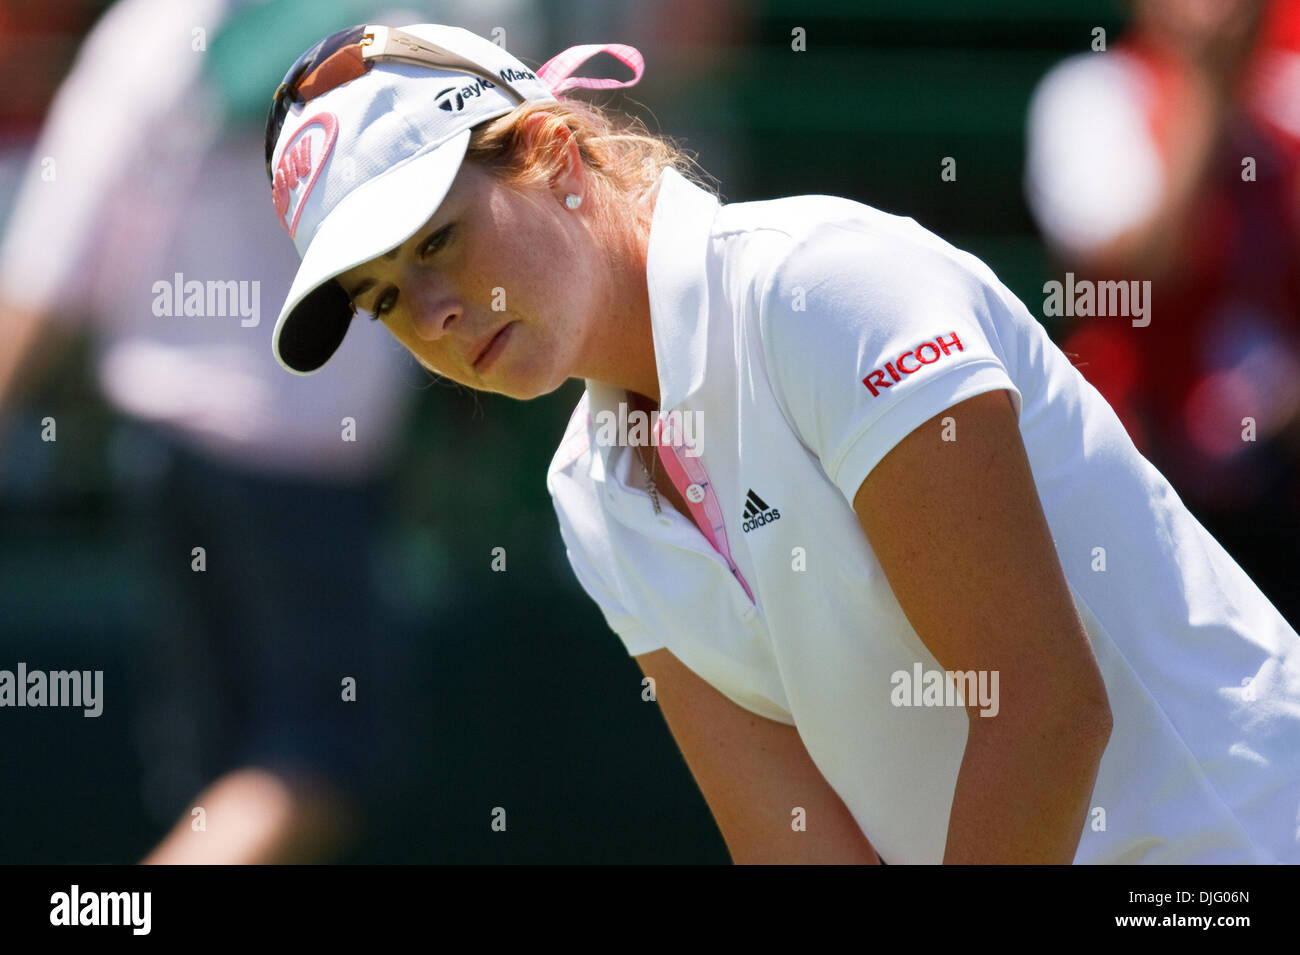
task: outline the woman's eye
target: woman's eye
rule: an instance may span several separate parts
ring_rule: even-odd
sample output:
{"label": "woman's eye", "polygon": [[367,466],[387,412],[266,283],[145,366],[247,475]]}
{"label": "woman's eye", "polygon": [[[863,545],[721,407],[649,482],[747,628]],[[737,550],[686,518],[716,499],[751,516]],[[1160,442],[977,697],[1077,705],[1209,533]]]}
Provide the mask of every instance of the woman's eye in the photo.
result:
{"label": "woman's eye", "polygon": [[392,308],[396,300],[396,291],[390,288],[377,300],[374,307],[371,312],[371,316],[372,320],[378,320]]}
{"label": "woman's eye", "polygon": [[[444,248],[453,234],[453,224],[448,224],[431,235],[419,248],[419,254],[421,258],[426,258]],[[379,320],[393,308],[396,302],[397,294],[396,289],[390,288],[376,301],[370,313],[371,320]]]}
{"label": "woman's eye", "polygon": [[438,251],[446,245],[452,233],[452,225],[449,224],[436,232],[428,238],[421,247],[420,252],[421,257],[425,257]]}

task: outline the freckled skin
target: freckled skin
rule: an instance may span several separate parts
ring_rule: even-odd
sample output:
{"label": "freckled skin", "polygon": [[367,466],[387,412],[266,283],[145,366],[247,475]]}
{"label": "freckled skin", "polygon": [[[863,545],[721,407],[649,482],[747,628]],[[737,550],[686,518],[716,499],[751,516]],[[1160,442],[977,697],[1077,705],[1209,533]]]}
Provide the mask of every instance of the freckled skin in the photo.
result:
{"label": "freckled skin", "polygon": [[[550,190],[536,189],[525,192],[501,184],[491,173],[465,162],[437,213],[410,239],[401,245],[394,261],[379,257],[339,276],[350,293],[367,278],[375,284],[354,299],[358,307],[372,311],[386,295],[391,306],[381,320],[394,337],[436,373],[467,386],[525,399],[552,392],[570,376],[591,332],[600,284],[591,278],[600,268],[598,250],[582,223],[556,202]],[[516,322],[507,348],[483,374],[471,366],[485,338],[508,322]],[[426,249],[429,238],[449,223],[453,229],[438,249]]]}
{"label": "freckled skin", "polygon": [[[576,141],[566,128],[546,133],[542,116],[532,116],[521,122],[521,138],[533,148],[555,147],[565,158],[563,171],[543,185],[524,188],[504,185],[492,173],[469,162],[463,163],[446,197],[425,225],[395,250],[395,258],[378,257],[338,276],[359,309],[369,312],[386,299],[385,326],[427,369],[469,387],[527,400],[554,391],[570,378],[593,379],[643,395],[657,405],[659,394],[646,273],[649,226],[654,206],[654,191],[643,202],[625,201],[603,218],[618,232],[611,237],[596,225],[602,218]],[[514,322],[508,342],[491,367],[481,371],[472,367],[481,345],[508,322]],[[429,241],[450,223],[452,231],[432,249]],[[572,193],[584,199],[577,209],[566,208],[565,198]],[[560,143],[538,144],[542,135],[558,136]]]}

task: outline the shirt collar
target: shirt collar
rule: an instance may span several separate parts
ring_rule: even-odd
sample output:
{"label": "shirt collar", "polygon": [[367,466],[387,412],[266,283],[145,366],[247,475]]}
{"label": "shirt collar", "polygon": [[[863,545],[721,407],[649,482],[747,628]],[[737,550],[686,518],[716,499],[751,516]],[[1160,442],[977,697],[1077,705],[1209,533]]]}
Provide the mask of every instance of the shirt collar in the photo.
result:
{"label": "shirt collar", "polygon": [[[647,259],[647,281],[660,399],[660,410],[663,415],[680,406],[702,387],[707,363],[709,303],[708,297],[707,260],[713,221],[721,206],[718,199],[668,166],[662,173],[650,230]],[[624,390],[590,379],[586,380],[592,429],[595,415],[604,409],[617,414],[618,403],[627,399]],[[609,447],[599,446],[599,455],[603,471],[608,457]]]}

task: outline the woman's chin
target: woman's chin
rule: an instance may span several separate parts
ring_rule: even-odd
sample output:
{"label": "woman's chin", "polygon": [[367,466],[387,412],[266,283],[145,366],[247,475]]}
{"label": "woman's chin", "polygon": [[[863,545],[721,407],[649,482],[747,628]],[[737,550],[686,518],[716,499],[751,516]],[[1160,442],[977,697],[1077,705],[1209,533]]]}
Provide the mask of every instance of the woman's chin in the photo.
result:
{"label": "woman's chin", "polygon": [[489,380],[484,382],[486,389],[520,400],[530,400],[553,393],[571,379],[567,376],[544,375],[523,373],[511,376],[506,380],[496,382]]}
{"label": "woman's chin", "polygon": [[520,383],[512,383],[512,385],[499,388],[494,387],[490,389],[508,397],[523,401],[531,400],[551,393],[558,389],[559,385],[552,385],[548,387],[527,387]]}

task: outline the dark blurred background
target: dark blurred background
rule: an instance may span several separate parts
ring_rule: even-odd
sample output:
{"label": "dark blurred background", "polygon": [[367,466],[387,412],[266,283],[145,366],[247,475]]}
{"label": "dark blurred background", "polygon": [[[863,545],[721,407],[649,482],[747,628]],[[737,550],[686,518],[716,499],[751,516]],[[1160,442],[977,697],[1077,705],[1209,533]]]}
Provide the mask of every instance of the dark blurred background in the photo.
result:
{"label": "dark blurred background", "polygon": [[[726,862],[726,850],[655,706],[641,700],[640,674],[568,568],[543,476],[581,389],[579,381],[531,404],[466,391],[416,373],[392,383],[410,394],[386,482],[378,549],[352,570],[375,585],[400,663],[386,678],[359,686],[357,707],[369,707],[399,773],[362,782],[368,807],[364,833],[340,858],[366,862]],[[510,50],[533,65],[572,43],[629,42],[647,55],[646,79],[613,103],[645,117],[651,128],[685,140],[731,202],[807,193],[840,194],[909,217],[984,260],[1039,315],[1050,260],[1024,200],[1025,120],[1031,92],[1053,63],[1088,50],[1096,27],[1117,34],[1125,11],[1110,0],[778,0],[680,3],[546,3]],[[132,427],[96,388],[91,347],[75,340],[15,407],[0,452],[0,667],[104,669],[105,714],[88,720],[75,710],[0,710],[0,862],[127,862],[142,858],[186,807],[150,799],[152,772],[139,753],[149,716],[135,704],[161,602],[171,599],[129,544],[139,512],[121,504],[120,488],[134,480]],[[84,35],[111,4],[89,0],[6,0],[0,7],[0,224],[14,197],[48,106]],[[258,124],[273,85],[299,50],[327,31],[352,22],[343,3],[255,56],[260,33],[247,29],[238,54],[210,68],[226,98],[229,123]],[[243,333],[269,339],[289,274],[280,286],[262,288],[263,322]],[[398,4],[421,18],[455,23],[457,5]],[[59,420],[58,442],[40,442],[38,421],[47,414]],[[507,832],[492,832],[489,813],[498,805],[508,812]],[[957,181],[940,182],[940,162],[956,157]],[[506,548],[508,570],[491,571],[494,547]],[[790,50],[794,29],[806,30],[806,53]],[[128,104],[107,99],[99,108],[122,111]]]}

